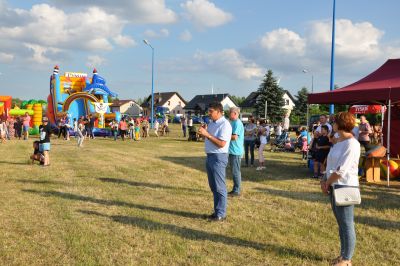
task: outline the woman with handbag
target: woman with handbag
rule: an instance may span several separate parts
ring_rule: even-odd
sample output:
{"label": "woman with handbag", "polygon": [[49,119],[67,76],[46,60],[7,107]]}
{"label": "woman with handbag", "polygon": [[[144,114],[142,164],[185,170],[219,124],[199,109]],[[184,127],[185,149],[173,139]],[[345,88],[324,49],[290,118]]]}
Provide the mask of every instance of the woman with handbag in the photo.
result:
{"label": "woman with handbag", "polygon": [[332,209],[339,227],[339,234],[341,247],[340,256],[333,260],[332,264],[338,266],[352,266],[351,260],[354,252],[356,241],[356,237],[354,223],[354,205],[361,203],[359,188],[358,171],[360,152],[360,144],[351,133],[355,123],[355,117],[350,113],[346,112],[342,112],[335,115],[334,129],[339,135],[337,142],[330,150],[327,160],[326,179],[321,182],[321,188],[324,193],[330,195]]}

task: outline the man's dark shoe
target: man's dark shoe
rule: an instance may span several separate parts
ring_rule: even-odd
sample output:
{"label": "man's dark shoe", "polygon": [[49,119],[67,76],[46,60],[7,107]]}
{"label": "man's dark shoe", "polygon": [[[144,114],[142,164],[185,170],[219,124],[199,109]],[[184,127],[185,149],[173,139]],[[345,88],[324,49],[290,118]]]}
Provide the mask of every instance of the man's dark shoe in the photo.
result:
{"label": "man's dark shoe", "polygon": [[232,191],[228,193],[228,196],[233,197],[238,197],[241,195],[237,192]]}
{"label": "man's dark shoe", "polygon": [[211,222],[221,222],[227,219],[226,218],[226,217],[215,216],[209,219]]}
{"label": "man's dark shoe", "polygon": [[206,215],[205,218],[208,219],[213,219],[217,216],[215,215],[217,214],[213,213],[210,215]]}

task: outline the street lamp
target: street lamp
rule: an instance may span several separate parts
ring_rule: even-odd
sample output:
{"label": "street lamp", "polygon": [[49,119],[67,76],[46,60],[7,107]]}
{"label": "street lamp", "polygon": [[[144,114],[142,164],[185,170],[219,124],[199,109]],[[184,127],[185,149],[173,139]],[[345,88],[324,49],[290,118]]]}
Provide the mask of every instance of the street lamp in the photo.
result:
{"label": "street lamp", "polygon": [[[311,85],[312,85],[311,88],[311,93],[313,93],[314,82],[313,73],[309,73],[311,74],[311,82],[312,80]],[[306,69],[303,69],[302,72],[306,74],[310,72]]]}
{"label": "street lamp", "polygon": [[151,101],[151,126],[152,130],[154,128],[153,124],[154,116],[154,49],[152,45],[147,41],[149,40],[144,39],[143,42],[152,49],[152,84]]}

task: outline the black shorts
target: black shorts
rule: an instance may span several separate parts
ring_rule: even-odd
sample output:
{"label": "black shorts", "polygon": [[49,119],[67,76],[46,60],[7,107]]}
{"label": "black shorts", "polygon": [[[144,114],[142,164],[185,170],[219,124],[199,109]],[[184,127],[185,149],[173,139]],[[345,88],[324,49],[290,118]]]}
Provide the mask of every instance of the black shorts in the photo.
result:
{"label": "black shorts", "polygon": [[328,155],[328,152],[322,151],[317,151],[314,155],[314,159],[318,162],[320,163],[324,163]]}

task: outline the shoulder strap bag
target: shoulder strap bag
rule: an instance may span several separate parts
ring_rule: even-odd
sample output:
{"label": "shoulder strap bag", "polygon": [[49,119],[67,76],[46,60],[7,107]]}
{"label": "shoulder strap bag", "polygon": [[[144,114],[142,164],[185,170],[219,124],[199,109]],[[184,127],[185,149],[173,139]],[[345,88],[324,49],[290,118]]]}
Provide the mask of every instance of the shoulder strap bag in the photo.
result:
{"label": "shoulder strap bag", "polygon": [[335,201],[336,206],[344,206],[357,205],[361,204],[361,197],[360,190],[358,186],[354,186],[340,185],[337,184],[333,186],[333,193]]}

